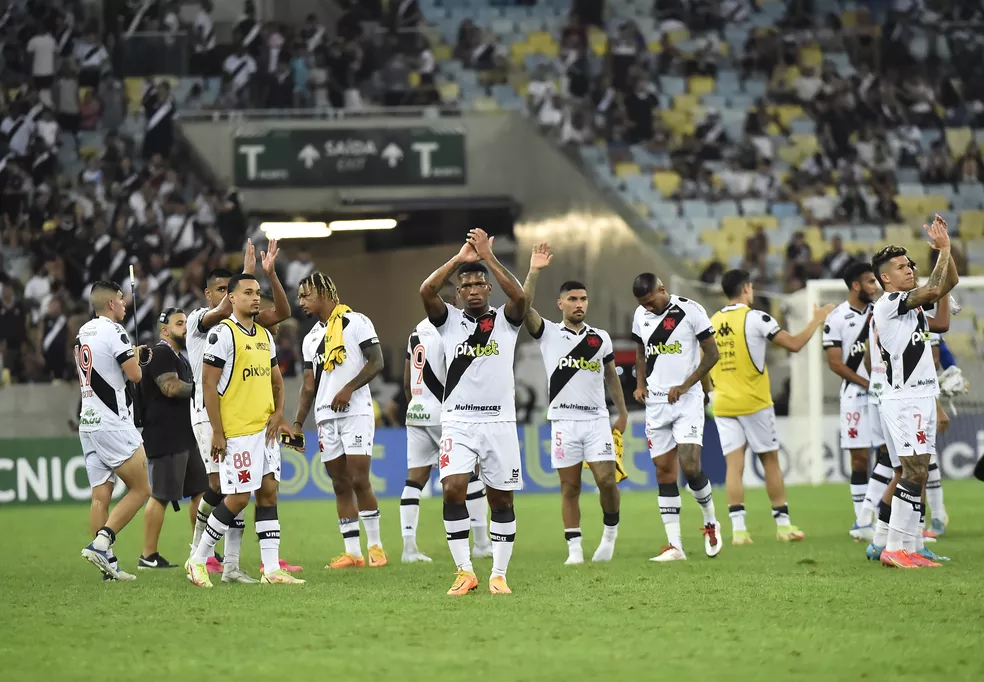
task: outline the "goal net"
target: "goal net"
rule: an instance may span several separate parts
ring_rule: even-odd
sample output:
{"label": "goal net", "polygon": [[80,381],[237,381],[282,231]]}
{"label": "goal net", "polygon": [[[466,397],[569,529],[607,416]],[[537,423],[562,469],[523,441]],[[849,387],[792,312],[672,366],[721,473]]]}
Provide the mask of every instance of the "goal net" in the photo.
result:
{"label": "goal net", "polygon": [[[850,473],[849,453],[841,452],[839,422],[839,378],[828,368],[819,330],[804,350],[790,357],[789,374],[790,384],[789,415],[780,429],[780,439],[784,452],[784,467],[788,481],[818,483],[847,481]],[[937,442],[938,461],[944,478],[969,478],[976,462],[984,452],[984,315],[984,277],[963,277],[951,294],[962,308],[958,315],[951,314],[949,333],[943,334],[943,340],[969,384],[969,393],[942,398],[942,403],[950,418],[950,427],[947,433],[939,435]],[[785,315],[784,328],[797,332],[808,320],[814,305],[838,304],[846,300],[847,290],[842,280],[811,280],[805,289],[785,297],[781,304]]]}

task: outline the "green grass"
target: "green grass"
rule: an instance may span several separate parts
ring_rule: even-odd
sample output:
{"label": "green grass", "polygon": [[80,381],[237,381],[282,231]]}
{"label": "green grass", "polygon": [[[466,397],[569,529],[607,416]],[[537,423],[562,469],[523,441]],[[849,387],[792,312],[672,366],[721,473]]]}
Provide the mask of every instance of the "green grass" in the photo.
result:
{"label": "green grass", "polygon": [[[492,598],[485,589],[491,562],[478,562],[481,591],[458,600],[444,596],[454,573],[443,537],[439,500],[423,501],[419,546],[436,560],[432,565],[400,565],[398,507],[394,500],[383,504],[384,540],[392,563],[385,568],[329,573],[321,568],[342,547],[332,501],[281,504],[284,558],[305,565],[306,586],[221,586],[209,591],[191,588],[182,571],[140,572],[136,583],[102,584],[95,569],[78,557],[88,538],[85,506],[4,508],[4,562],[0,574],[0,677],[4,680],[185,679],[324,680],[361,678],[415,680],[593,680],[612,674],[624,679],[830,680],[984,680],[984,589],[979,482],[946,482],[946,501],[952,524],[936,550],[954,559],[942,569],[901,572],[864,561],[863,546],[849,540],[850,504],[847,485],[790,490],[792,519],[809,534],[802,544],[779,544],[763,491],[750,491],[747,502],[754,546],[726,547],[714,561],[703,556],[696,503],[684,492],[687,562],[658,566],[647,561],[665,540],[654,493],[625,494],[616,557],[610,565],[567,567],[558,496],[529,495],[517,497],[518,536],[508,579],[514,595]],[[185,512],[168,514],[160,551],[173,562],[184,561],[189,533]],[[592,554],[602,530],[596,496],[583,499],[586,556]],[[141,515],[116,544],[124,566],[132,571],[141,546]],[[244,542],[243,567],[257,574],[259,552],[251,531]],[[719,512],[727,512],[722,495],[716,496]]]}

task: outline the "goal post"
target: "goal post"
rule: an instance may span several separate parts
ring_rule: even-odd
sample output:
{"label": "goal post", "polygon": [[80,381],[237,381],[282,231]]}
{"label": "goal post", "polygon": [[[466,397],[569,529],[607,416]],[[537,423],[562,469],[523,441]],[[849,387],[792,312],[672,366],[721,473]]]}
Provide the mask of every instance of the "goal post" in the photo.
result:
{"label": "goal post", "polygon": [[[797,479],[814,484],[843,480],[848,455],[841,452],[839,441],[839,378],[827,367],[819,330],[802,351],[790,358],[790,374],[789,427],[783,445],[789,456],[787,465],[798,473]],[[962,308],[958,315],[951,314],[950,332],[942,335],[971,388],[968,394],[943,398],[943,404],[951,419],[950,431],[938,439],[938,452],[941,468],[947,477],[966,477],[984,449],[984,367],[982,356],[984,343],[984,276],[967,276],[961,278],[952,295]],[[805,289],[785,297],[786,329],[799,330],[809,320],[815,305],[837,304],[846,300],[847,290],[843,280],[809,280]]]}

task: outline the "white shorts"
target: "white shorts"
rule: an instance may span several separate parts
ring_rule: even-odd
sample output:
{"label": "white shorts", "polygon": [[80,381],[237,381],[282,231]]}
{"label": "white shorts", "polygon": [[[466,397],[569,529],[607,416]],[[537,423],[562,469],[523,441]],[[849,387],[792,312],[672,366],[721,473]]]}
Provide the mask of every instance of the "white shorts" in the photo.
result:
{"label": "white shorts", "polygon": [[645,423],[647,440],[651,459],[673,450],[678,444],[684,443],[702,445],[705,413],[702,395],[687,393],[680,396],[679,400],[673,404],[662,402],[647,402]]}
{"label": "white shorts", "polygon": [[439,460],[441,480],[452,475],[473,473],[478,463],[481,478],[487,487],[497,490],[521,490],[523,486],[521,458],[516,423],[512,421],[478,423],[449,421],[442,424],[442,435]]}
{"label": "white shorts", "polygon": [[862,402],[850,401],[843,401],[840,405],[840,430],[841,448],[845,450],[862,449],[870,449],[873,442],[871,414],[868,409],[868,400]]}
{"label": "white shorts", "polygon": [[193,430],[201,458],[204,463],[207,474],[219,473],[219,463],[211,456],[211,446],[213,431],[210,422],[207,421],[199,424],[193,424]]}
{"label": "white shorts", "polygon": [[328,420],[318,424],[318,437],[321,463],[332,461],[344,455],[372,455],[375,423],[373,417],[366,415],[353,415]]}
{"label": "white shorts", "polygon": [[126,429],[111,431],[96,431],[79,433],[87,475],[91,488],[105,483],[117,481],[113,471],[123,465],[143,444],[141,433],[133,426]]}
{"label": "white shorts", "polygon": [[882,420],[889,452],[892,457],[893,465],[898,458],[920,454],[936,455],[936,434],[937,422],[936,399],[932,396],[883,400],[880,407]]}
{"label": "white shorts", "polygon": [[881,446],[886,445],[883,426],[882,424],[880,407],[878,403],[869,402],[868,411],[870,421],[871,441],[872,447],[880,448]]}
{"label": "white shorts", "polygon": [[778,451],[779,447],[774,406],[770,406],[752,414],[733,417],[714,417],[721,444],[722,452],[726,455],[747,445],[755,454],[761,454]]}
{"label": "white shorts", "polygon": [[408,469],[437,466],[442,429],[440,425],[429,425],[427,426],[407,426],[407,463]]}
{"label": "white shorts", "polygon": [[260,488],[263,477],[272,473],[277,481],[281,481],[281,456],[279,442],[270,447],[266,442],[266,429],[256,434],[227,438],[225,458],[219,463],[220,491],[223,495],[252,492]]}
{"label": "white shorts", "polygon": [[551,422],[551,462],[554,469],[580,465],[585,462],[616,461],[611,425],[607,417],[585,420],[558,420]]}

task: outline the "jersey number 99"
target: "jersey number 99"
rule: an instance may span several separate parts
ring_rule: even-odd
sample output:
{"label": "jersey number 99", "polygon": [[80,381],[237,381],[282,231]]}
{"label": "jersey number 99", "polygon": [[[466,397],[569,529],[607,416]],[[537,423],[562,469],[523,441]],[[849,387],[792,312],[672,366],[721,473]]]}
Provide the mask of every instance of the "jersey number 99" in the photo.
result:
{"label": "jersey number 99", "polygon": [[79,376],[80,384],[83,387],[89,386],[91,377],[92,363],[93,359],[91,350],[88,345],[76,345],[74,351],[75,359]]}

